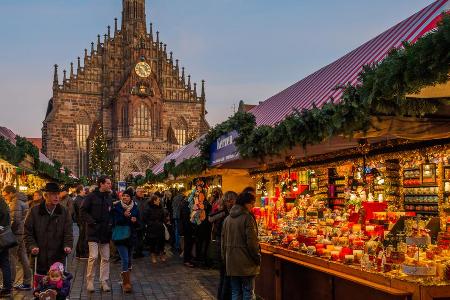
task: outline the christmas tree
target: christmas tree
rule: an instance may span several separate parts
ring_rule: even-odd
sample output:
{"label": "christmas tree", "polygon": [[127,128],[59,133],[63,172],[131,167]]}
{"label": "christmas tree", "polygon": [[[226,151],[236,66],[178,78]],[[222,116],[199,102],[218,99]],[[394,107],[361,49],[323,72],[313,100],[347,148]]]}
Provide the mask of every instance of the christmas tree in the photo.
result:
{"label": "christmas tree", "polygon": [[104,135],[102,126],[99,123],[96,128],[90,143],[89,148],[89,170],[90,174],[95,176],[104,175],[113,176],[112,163],[108,155],[107,143]]}

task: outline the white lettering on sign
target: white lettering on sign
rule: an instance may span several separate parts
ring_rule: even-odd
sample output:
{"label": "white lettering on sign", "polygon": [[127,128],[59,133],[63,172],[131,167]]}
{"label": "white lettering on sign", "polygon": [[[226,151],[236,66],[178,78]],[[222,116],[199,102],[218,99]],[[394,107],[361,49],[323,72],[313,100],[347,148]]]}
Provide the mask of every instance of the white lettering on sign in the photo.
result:
{"label": "white lettering on sign", "polygon": [[220,137],[217,141],[217,150],[221,149],[232,144],[233,144],[233,138],[230,134],[230,136],[220,139]]}

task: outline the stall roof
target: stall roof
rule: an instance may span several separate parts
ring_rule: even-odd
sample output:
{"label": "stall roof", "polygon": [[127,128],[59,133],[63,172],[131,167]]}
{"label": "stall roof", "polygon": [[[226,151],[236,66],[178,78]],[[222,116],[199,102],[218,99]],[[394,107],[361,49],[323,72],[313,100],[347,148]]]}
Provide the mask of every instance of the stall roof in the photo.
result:
{"label": "stall roof", "polygon": [[349,83],[355,85],[358,80],[358,76],[364,65],[375,63],[382,60],[388,53],[391,49],[401,47],[404,41],[413,42],[434,28],[441,17],[442,12],[450,9],[450,0],[438,0],[410,17],[401,22],[369,41],[332,63],[322,68],[268,99],[250,111],[256,118],[257,125],[273,125],[281,121],[288,115],[292,113],[294,109],[299,110],[312,108],[313,103],[319,107],[331,99],[335,102],[339,102],[343,91],[335,88],[336,86]]}
{"label": "stall roof", "polygon": [[[320,106],[331,99],[338,103],[343,92],[334,88],[339,85],[348,83],[356,84],[363,66],[381,61],[391,49],[401,47],[404,41],[413,42],[435,28],[443,11],[450,10],[450,0],[438,0],[359,47],[330,64],[310,75],[251,109],[250,113],[255,114],[257,125],[274,125],[281,121],[295,110],[310,109],[313,104]],[[175,159],[177,165],[186,159],[199,156],[200,152],[197,146],[199,139],[183,147],[169,155],[152,169],[155,175],[161,173],[165,163]],[[237,159],[235,165],[228,163],[227,167],[231,166],[247,168],[256,166],[257,162],[251,162],[251,166],[244,165],[242,160]],[[315,147],[321,148],[318,153],[330,151],[325,145],[330,145],[330,141],[325,141]],[[355,144],[344,139],[336,138],[345,143],[338,147],[347,148],[353,148]],[[379,137],[381,134],[372,134]],[[288,152],[298,152],[292,150]],[[332,141],[336,143],[337,139]]]}
{"label": "stall roof", "polygon": [[203,134],[202,136],[193,141],[170,154],[152,168],[153,174],[161,174],[164,170],[164,165],[174,159],[177,165],[187,159],[196,157],[200,156],[200,150],[198,147],[198,143],[204,136]]}
{"label": "stall roof", "polygon": [[[9,141],[13,144],[15,145],[16,143],[16,134],[8,128],[0,126],[0,137],[2,137]],[[53,162],[41,152],[39,152],[39,158],[41,162],[47,163],[51,165],[53,165]]]}

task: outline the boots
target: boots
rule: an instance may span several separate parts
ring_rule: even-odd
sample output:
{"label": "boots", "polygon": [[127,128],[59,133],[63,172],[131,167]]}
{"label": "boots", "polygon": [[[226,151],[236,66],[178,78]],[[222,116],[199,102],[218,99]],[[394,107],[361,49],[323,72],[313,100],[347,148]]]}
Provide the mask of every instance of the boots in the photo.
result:
{"label": "boots", "polygon": [[123,272],[121,273],[122,281],[122,288],[124,293],[131,293],[132,289],[131,281],[130,277],[130,273],[128,270],[127,272]]}
{"label": "boots", "polygon": [[111,290],[107,282],[106,281],[102,281],[101,284],[101,288],[103,291],[104,292],[110,292]]}
{"label": "boots", "polygon": [[87,283],[87,291],[90,293],[96,292],[95,291],[93,280],[89,280],[88,278]]}

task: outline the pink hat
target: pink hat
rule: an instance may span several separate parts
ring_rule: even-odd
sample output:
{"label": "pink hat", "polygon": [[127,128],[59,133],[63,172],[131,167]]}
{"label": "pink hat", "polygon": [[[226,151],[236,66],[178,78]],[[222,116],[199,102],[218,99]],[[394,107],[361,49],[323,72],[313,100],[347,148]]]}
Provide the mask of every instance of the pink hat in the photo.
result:
{"label": "pink hat", "polygon": [[53,264],[52,264],[50,268],[50,271],[60,271],[62,274],[64,271],[64,265],[62,263],[58,262],[57,262]]}

